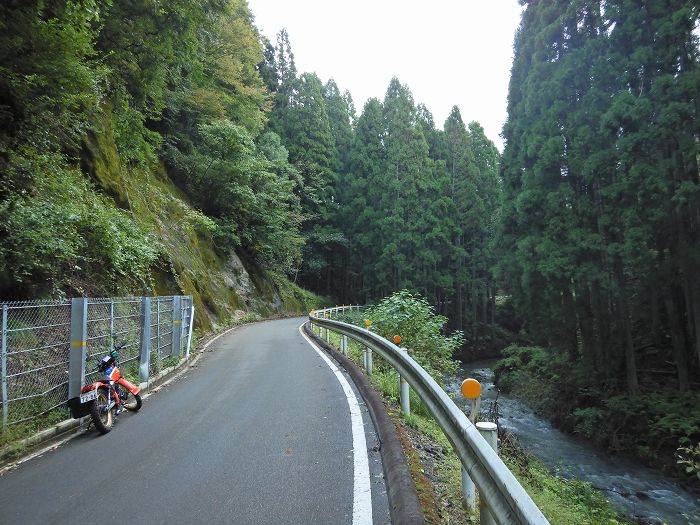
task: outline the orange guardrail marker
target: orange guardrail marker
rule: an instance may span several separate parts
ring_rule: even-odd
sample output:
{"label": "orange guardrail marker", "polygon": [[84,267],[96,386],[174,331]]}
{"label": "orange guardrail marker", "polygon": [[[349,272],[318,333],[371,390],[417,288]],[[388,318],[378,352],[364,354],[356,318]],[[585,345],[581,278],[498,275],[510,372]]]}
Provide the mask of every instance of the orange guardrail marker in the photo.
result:
{"label": "orange guardrail marker", "polygon": [[461,385],[461,391],[463,396],[471,400],[477,399],[480,395],[481,391],[481,385],[477,380],[472,378],[468,378],[463,381]]}
{"label": "orange guardrail marker", "polygon": [[402,339],[400,335],[395,335],[393,338],[394,343],[397,345],[398,345],[401,343]]}
{"label": "orange guardrail marker", "polygon": [[365,322],[365,326],[367,327],[371,326],[372,322],[370,319],[366,319]]}

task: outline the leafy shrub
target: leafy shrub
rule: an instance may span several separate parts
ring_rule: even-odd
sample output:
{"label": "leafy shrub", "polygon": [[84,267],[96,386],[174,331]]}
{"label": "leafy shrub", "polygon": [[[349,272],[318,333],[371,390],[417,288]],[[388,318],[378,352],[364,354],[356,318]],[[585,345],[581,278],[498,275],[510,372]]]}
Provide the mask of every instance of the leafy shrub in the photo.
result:
{"label": "leafy shrub", "polygon": [[410,355],[439,382],[445,373],[456,373],[457,367],[453,354],[462,346],[463,338],[462,332],[454,332],[448,336],[442,334],[448,318],[434,314],[434,308],[423,298],[403,290],[382,300],[379,304],[369,307],[364,316],[372,320],[371,330],[390,340],[396,335],[400,335],[402,339],[401,346],[409,349]]}
{"label": "leafy shrub", "polygon": [[91,275],[101,275],[100,287],[109,292],[132,288],[147,288],[150,280],[149,270],[157,256],[159,245],[126,213],[116,208],[113,203],[96,191],[77,169],[67,167],[65,159],[59,155],[43,155],[25,160],[33,166],[34,187],[32,192],[15,192],[0,203],[0,235],[4,239],[0,251],[0,272],[5,278],[0,287],[12,289],[28,282],[39,283],[40,291],[57,293],[62,290],[71,289],[82,292],[82,285]]}
{"label": "leafy shrub", "polygon": [[677,448],[677,464],[682,468],[687,475],[697,477],[700,481],[700,442],[692,446],[683,447]]}

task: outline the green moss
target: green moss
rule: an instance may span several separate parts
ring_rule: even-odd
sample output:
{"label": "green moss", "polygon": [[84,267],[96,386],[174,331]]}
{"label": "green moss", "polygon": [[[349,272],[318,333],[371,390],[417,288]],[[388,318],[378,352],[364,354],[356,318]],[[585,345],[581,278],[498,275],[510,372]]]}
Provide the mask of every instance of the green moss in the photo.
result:
{"label": "green moss", "polygon": [[226,262],[216,251],[212,237],[215,227],[212,221],[189,205],[185,196],[171,181],[163,165],[155,160],[149,165],[127,169],[120,161],[110,123],[111,118],[108,112],[85,140],[82,167],[117,205],[128,210],[134,222],[151,233],[158,244],[158,256],[151,268],[152,277],[151,292],[159,295],[180,294],[192,295],[197,312],[196,327],[209,330],[224,319],[231,318],[236,310],[253,310],[264,316],[275,314],[301,314],[322,303],[321,299],[291,283],[283,276],[266,271],[244,257],[240,257],[255,287],[254,295],[245,301],[228,285],[224,273]]}

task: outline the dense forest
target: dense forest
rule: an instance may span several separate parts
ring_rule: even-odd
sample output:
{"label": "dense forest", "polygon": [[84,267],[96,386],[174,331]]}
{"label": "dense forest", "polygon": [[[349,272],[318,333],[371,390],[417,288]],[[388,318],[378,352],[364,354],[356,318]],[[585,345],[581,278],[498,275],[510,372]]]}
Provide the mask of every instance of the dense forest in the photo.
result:
{"label": "dense forest", "polygon": [[500,195],[498,172],[499,152],[476,121],[466,125],[456,105],[444,124],[444,131],[437,128],[429,109],[414,101],[409,88],[393,78],[382,101],[370,98],[357,117],[351,95],[341,91],[332,79],[324,83],[313,73],[297,73],[288,34],[282,30],[275,46],[265,41],[265,61],[260,71],[276,101],[270,117],[270,128],[279,135],[301,177],[304,190],[301,204],[304,215],[302,233],[305,239],[303,262],[296,275],[304,285],[346,303],[367,303],[404,288],[420,292],[458,327],[474,339],[483,335],[488,325],[493,326],[496,290],[491,271],[493,263],[491,242],[495,231]]}
{"label": "dense forest", "polygon": [[[516,38],[502,156],[477,122],[468,122],[455,106],[441,128],[399,79],[392,79],[382,100],[371,97],[358,112],[349,92],[311,72],[297,72],[290,37],[283,29],[272,43],[258,31],[245,0],[172,1],[57,0],[53,2],[10,0],[0,7],[0,296],[10,299],[91,293],[97,294],[186,291],[211,311],[236,298],[218,284],[232,257],[273,276],[274,283],[292,281],[341,303],[371,303],[403,288],[420,294],[465,335],[465,353],[512,344],[501,373],[523,368],[550,386],[551,410],[567,428],[593,436],[618,451],[632,444],[638,454],[654,460],[661,447],[671,450],[697,442],[700,432],[698,381],[700,377],[700,118],[700,7],[692,0],[528,0]],[[638,441],[646,433],[661,443]]]}
{"label": "dense forest", "polygon": [[700,395],[700,280],[697,272],[700,262],[700,7],[695,1],[646,1],[609,0],[603,1],[527,1],[516,39],[504,136],[506,144],[502,159],[503,206],[496,239],[496,282],[508,293],[531,341],[540,348],[511,348],[508,366],[525,368],[547,384],[548,407],[564,425],[619,451],[632,452],[653,462],[662,455],[667,465],[675,463],[672,453],[680,444],[691,457],[695,446],[695,472],[700,465]]}
{"label": "dense forest", "polygon": [[301,180],[278,136],[265,127],[273,101],[257,71],[264,55],[245,0],[159,3],[146,0],[61,0],[53,2],[11,0],[0,6],[0,294],[7,300],[73,294],[189,293],[208,311],[224,315],[242,299],[225,282],[234,282],[243,270],[238,255],[254,278],[268,271],[272,288],[301,258]]}

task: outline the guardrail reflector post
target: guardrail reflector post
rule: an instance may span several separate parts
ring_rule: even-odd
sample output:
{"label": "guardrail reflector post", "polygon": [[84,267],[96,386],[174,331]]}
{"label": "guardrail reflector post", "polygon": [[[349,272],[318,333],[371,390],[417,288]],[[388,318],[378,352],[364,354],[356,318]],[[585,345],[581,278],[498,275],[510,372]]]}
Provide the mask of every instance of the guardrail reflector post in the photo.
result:
{"label": "guardrail reflector post", "polygon": [[151,347],[150,349],[151,337],[151,297],[142,297],[141,324],[141,340],[139,366],[139,378],[141,382],[147,382],[149,378],[150,357]]}
{"label": "guardrail reflector post", "polygon": [[[494,451],[497,453],[497,439],[498,441],[497,425],[492,422],[480,422],[476,424],[477,429]],[[483,498],[480,498],[480,523],[483,525],[497,525],[496,521],[487,507]]]}
{"label": "guardrail reflector post", "polygon": [[[462,383],[460,389],[464,397],[471,400],[472,404],[472,409],[469,418],[472,423],[476,423],[479,414],[481,387],[480,383],[476,380],[472,378],[467,378]],[[462,465],[462,491],[467,507],[472,510],[476,510],[476,487],[473,481],[464,467]]]}
{"label": "guardrail reflector post", "polygon": [[181,299],[180,295],[173,297],[172,328],[172,337],[171,354],[179,357],[181,350],[181,332],[182,318]]}
{"label": "guardrail reflector post", "polygon": [[327,327],[325,332],[326,338],[325,336],[326,343],[330,344],[330,331]]}
{"label": "guardrail reflector post", "polygon": [[71,328],[69,358],[68,400],[79,396],[81,390],[84,385],[87,336],[87,318],[88,302],[87,298],[73,298],[71,302]]}

